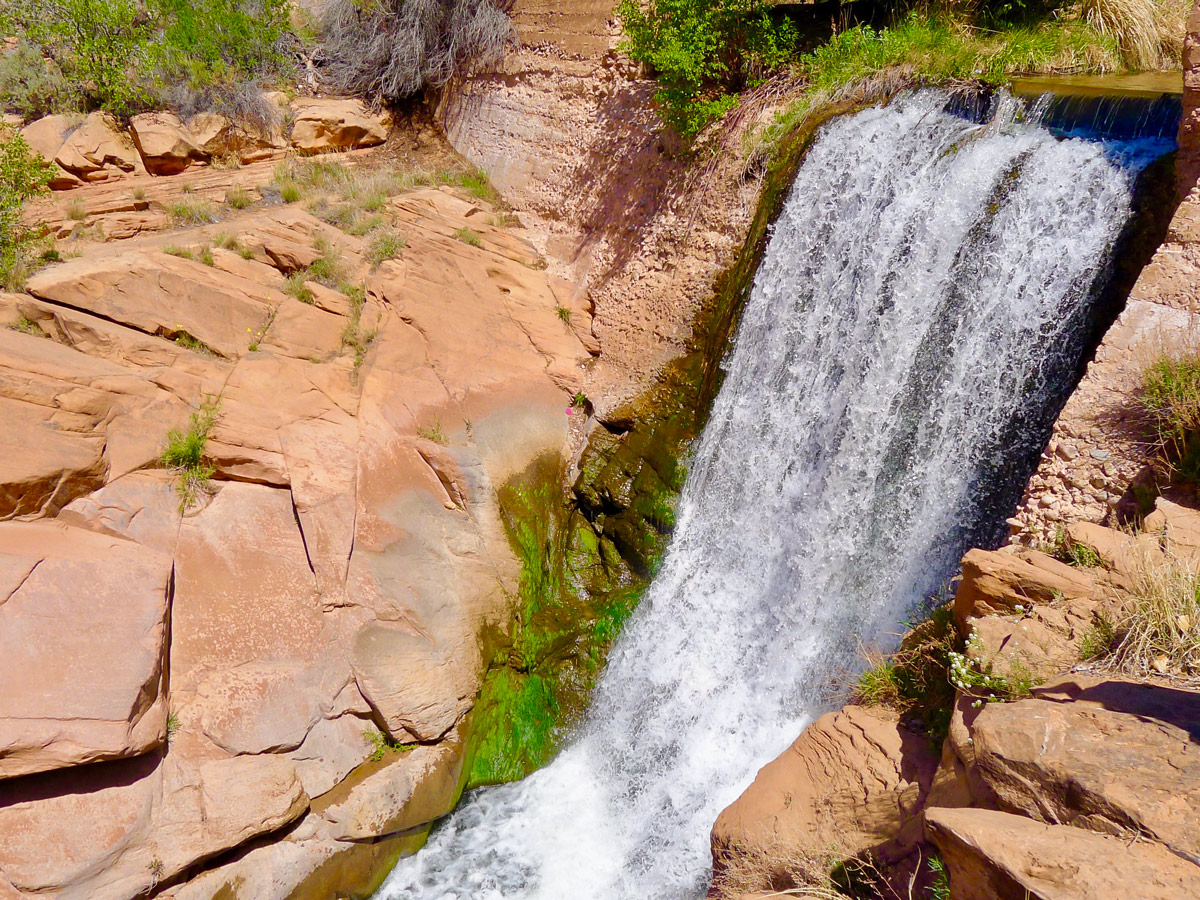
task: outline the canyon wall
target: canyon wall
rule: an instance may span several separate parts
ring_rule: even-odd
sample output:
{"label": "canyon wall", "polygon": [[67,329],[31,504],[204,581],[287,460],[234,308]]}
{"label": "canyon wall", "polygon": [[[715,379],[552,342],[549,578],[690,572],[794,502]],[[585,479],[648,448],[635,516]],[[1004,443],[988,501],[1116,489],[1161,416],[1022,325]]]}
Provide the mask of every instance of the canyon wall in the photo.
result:
{"label": "canyon wall", "polygon": [[517,0],[513,12],[522,46],[506,60],[501,71],[474,76],[444,93],[438,113],[453,146],[482,168],[535,232],[563,292],[595,307],[594,332],[602,352],[589,378],[588,391],[603,413],[638,393],[664,365],[687,349],[697,311],[711,297],[713,280],[735,257],[754,213],[759,186],[748,173],[740,142],[747,127],[766,115],[763,103],[753,99],[703,146],[717,153],[699,158],[665,142],[652,101],[654,82],[638,78],[636,68],[616,52],[620,32],[610,0],[558,3],[541,0]]}

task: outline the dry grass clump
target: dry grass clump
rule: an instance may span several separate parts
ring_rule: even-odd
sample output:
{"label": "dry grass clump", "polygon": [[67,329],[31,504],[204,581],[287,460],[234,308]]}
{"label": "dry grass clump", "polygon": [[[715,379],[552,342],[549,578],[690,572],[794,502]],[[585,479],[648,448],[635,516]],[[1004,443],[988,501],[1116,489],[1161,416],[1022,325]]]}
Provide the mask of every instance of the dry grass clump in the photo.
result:
{"label": "dry grass clump", "polygon": [[1180,482],[1194,484],[1200,483],[1200,353],[1193,352],[1174,355],[1165,353],[1146,368],[1141,387],[1141,402],[1149,417],[1158,452],[1160,465],[1168,476]]}
{"label": "dry grass clump", "polygon": [[1127,564],[1122,567],[1126,582],[1122,607],[1113,624],[1103,623],[1109,644],[1108,665],[1119,671],[1136,675],[1200,675],[1200,563],[1146,546],[1133,555]]}
{"label": "dry grass clump", "polygon": [[321,33],[329,77],[338,90],[386,100],[408,97],[428,86],[438,87],[479,65],[496,63],[515,39],[515,27],[500,5],[490,0],[376,0],[368,5],[357,0],[329,0],[322,12]]}
{"label": "dry grass clump", "polygon": [[818,900],[845,900],[847,895],[838,889],[829,875],[839,864],[839,856],[832,851],[822,856],[809,856],[798,852],[798,848],[775,835],[763,843],[721,851],[714,869],[715,873],[709,896],[718,900],[735,900],[748,894],[763,893],[784,897],[806,897]]}
{"label": "dry grass clump", "polygon": [[1177,69],[1181,62],[1186,18],[1190,3],[1183,0],[1082,0],[1079,10],[1080,17],[1099,33],[1115,42],[1125,63],[1130,67],[1140,71]]}

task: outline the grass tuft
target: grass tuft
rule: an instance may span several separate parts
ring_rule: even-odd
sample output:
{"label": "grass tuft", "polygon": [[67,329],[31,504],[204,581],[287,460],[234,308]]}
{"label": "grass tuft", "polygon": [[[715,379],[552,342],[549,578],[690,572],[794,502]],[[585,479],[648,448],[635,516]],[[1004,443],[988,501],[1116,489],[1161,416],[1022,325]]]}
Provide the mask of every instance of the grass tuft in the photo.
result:
{"label": "grass tuft", "polygon": [[381,228],[372,234],[367,244],[366,251],[367,257],[373,265],[377,265],[383,261],[397,257],[407,245],[406,240],[391,228]]}
{"label": "grass tuft", "polygon": [[480,248],[484,245],[479,234],[467,227],[459,228],[454,234],[454,237],[460,241],[474,247]]}
{"label": "grass tuft", "polygon": [[180,509],[184,512],[195,502],[198,492],[206,489],[215,470],[206,461],[205,453],[208,437],[219,415],[219,402],[210,398],[204,401],[198,410],[191,415],[188,426],[185,430],[173,429],[168,432],[165,446],[159,458],[160,464],[177,472],[177,490],[181,498]]}
{"label": "grass tuft", "polygon": [[1137,675],[1166,674],[1200,675],[1200,574],[1195,563],[1152,548],[1144,548],[1122,567],[1126,585],[1125,598],[1115,624],[1097,624],[1097,632],[1091,642],[1096,649],[1106,645],[1112,648],[1111,663],[1118,670]]}
{"label": "grass tuft", "polygon": [[242,210],[248,208],[253,205],[254,201],[253,196],[244,188],[236,186],[231,188],[226,192],[225,205],[235,210]]}
{"label": "grass tuft", "polygon": [[193,226],[215,223],[219,218],[216,208],[211,202],[203,200],[183,200],[167,206],[167,211],[176,226]]}
{"label": "grass tuft", "polygon": [[1148,367],[1144,374],[1141,389],[1141,401],[1149,418],[1152,434],[1155,439],[1160,466],[1167,476],[1188,484],[1200,484],[1200,352],[1176,357],[1163,355]]}
{"label": "grass tuft", "polygon": [[35,322],[22,315],[14,322],[7,326],[11,329],[32,336],[46,338],[50,336]]}
{"label": "grass tuft", "polygon": [[373,745],[373,749],[368,758],[373,761],[381,761],[388,753],[406,753],[414,749],[418,745],[414,743],[406,743],[398,742],[384,732],[376,728],[371,728],[363,731],[363,737]]}

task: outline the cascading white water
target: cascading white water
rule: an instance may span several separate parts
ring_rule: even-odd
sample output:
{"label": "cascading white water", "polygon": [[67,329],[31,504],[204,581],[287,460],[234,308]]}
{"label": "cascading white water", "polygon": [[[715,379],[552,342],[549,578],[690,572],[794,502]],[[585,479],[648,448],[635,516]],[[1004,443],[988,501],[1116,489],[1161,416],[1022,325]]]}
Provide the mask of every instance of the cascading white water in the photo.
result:
{"label": "cascading white water", "polygon": [[853,663],[858,640],[884,640],[914,603],[939,588],[969,543],[995,539],[1033,444],[1041,440],[1083,351],[1089,304],[1109,250],[1130,213],[1131,181],[1094,143],[1057,140],[1037,125],[1019,121],[1009,101],[989,124],[978,125],[945,112],[946,96],[927,91],[830,123],[810,150],[778,220],[743,315],[727,376],[694,457],[663,568],[614,649],[585,725],[553,763],[520,783],[476,791],[436,830],[424,851],[397,865],[378,898],[534,898],[553,900],[697,898],[708,883],[708,832],[717,814],[805,725],[831,672]]}

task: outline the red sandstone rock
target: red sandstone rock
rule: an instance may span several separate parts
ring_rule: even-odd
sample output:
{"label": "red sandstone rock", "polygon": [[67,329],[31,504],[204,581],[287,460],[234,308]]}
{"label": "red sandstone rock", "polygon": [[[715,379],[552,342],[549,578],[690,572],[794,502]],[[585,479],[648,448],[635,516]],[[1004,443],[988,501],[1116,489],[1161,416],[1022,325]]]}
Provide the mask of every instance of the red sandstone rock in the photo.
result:
{"label": "red sandstone rock", "polygon": [[291,140],[292,146],[303,153],[318,153],[372,146],[383,143],[386,139],[391,125],[391,115],[385,111],[373,112],[359,99],[314,99],[304,98],[292,102],[294,117]]}
{"label": "red sandstone rock", "polygon": [[926,813],[927,828],[949,870],[952,900],[1128,900],[1135,897],[1145,900],[1192,900],[1200,891],[1200,867],[1179,858],[1158,844],[1117,838],[1067,826],[1046,824],[1006,813],[977,809],[933,809]]}
{"label": "red sandstone rock", "polygon": [[[926,737],[906,731],[889,711],[849,706],[814,721],[786,752],[763,768],[744,794],[718,817],[712,833],[714,864],[719,873],[726,855],[761,855],[769,862],[810,860],[819,867],[831,854],[840,859],[870,851],[891,862],[910,851],[921,836],[921,810],[938,764]],[[815,877],[822,878],[828,871],[813,871]]]}
{"label": "red sandstone rock", "polygon": [[141,155],[143,163],[149,172],[156,175],[175,175],[192,165],[206,159],[208,154],[200,148],[181,121],[174,114],[158,112],[134,116],[130,123],[131,134],[135,145]]}
{"label": "red sandstone rock", "polygon": [[0,597],[0,668],[0,778],[145,753],[164,741],[167,718],[164,677],[166,626],[171,568],[169,558],[134,543],[50,522],[0,522]]}

